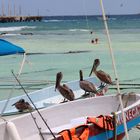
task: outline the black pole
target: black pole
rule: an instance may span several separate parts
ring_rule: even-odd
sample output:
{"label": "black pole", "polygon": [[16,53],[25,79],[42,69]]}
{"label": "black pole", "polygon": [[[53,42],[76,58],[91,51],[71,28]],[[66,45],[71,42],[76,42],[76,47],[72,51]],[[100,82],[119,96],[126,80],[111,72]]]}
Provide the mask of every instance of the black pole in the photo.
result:
{"label": "black pole", "polygon": [[25,94],[26,94],[28,98],[31,102],[37,112],[47,127],[54,138],[55,140],[56,138],[52,131],[43,117],[40,112],[37,108],[32,100],[22,85],[17,77],[14,73],[12,69],[12,73],[16,80],[23,90]]}
{"label": "black pole", "polygon": [[[140,89],[140,87],[136,87],[132,86],[133,87],[120,87],[120,90],[129,89]],[[117,88],[115,87],[109,87],[110,90],[117,90]]]}
{"label": "black pole", "polygon": [[118,85],[127,86],[140,86],[140,84],[138,83],[133,83],[135,84],[131,83],[121,83]]}
{"label": "black pole", "polygon": [[38,125],[36,121],[36,119],[33,115],[31,111],[30,112],[31,116],[38,130],[40,135],[41,135],[42,140],[45,140],[41,131],[41,129]]}

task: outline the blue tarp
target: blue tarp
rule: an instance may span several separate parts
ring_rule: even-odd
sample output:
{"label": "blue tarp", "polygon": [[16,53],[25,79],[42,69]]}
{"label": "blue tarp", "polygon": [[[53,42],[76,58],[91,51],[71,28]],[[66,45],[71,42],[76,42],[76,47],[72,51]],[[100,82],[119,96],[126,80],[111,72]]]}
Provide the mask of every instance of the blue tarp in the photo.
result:
{"label": "blue tarp", "polygon": [[21,53],[25,53],[24,49],[9,42],[5,40],[1,39],[0,40],[0,56],[6,55],[17,54]]}

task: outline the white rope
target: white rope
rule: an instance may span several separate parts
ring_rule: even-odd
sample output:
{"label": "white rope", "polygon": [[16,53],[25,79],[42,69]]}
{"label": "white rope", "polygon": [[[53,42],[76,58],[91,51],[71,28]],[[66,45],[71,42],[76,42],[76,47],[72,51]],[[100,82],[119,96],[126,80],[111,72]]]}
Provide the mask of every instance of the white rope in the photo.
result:
{"label": "white rope", "polygon": [[102,0],[100,0],[100,3],[102,11],[103,19],[105,27],[108,40],[108,42],[110,53],[112,59],[112,63],[114,72],[116,79],[115,78],[117,87],[118,94],[117,92],[118,95],[121,107],[121,111],[123,119],[125,132],[127,140],[129,140],[128,132],[127,129],[126,120],[123,108],[123,105],[120,92],[119,80],[118,79],[117,71],[116,67],[115,62],[113,51],[112,49],[110,36],[107,23],[106,18],[105,12]]}
{"label": "white rope", "polygon": [[22,62],[18,73],[18,77],[20,75],[23,69],[24,64],[26,59],[26,53],[24,53]]}

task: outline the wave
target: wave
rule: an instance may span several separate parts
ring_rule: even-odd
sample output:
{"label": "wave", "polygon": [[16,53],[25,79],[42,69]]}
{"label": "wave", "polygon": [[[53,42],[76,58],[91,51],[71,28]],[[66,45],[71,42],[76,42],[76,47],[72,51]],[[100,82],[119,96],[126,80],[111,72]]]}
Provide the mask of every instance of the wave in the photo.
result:
{"label": "wave", "polygon": [[87,29],[80,29],[80,31],[85,32],[89,32],[89,30]]}
{"label": "wave", "polygon": [[10,33],[2,32],[4,33],[0,33],[0,35],[5,36],[11,36],[24,35],[33,35],[33,33]]}
{"label": "wave", "polygon": [[90,31],[87,29],[69,29],[69,31],[73,32],[77,31],[88,32]]}
{"label": "wave", "polygon": [[73,22],[78,20],[75,19],[45,19],[42,21],[47,22]]}
{"label": "wave", "polygon": [[55,20],[42,20],[45,22],[62,22],[64,20],[59,20],[55,19],[57,20],[53,19]]}
{"label": "wave", "polygon": [[7,33],[1,33],[0,35],[7,36],[16,36],[21,34],[17,34]]}
{"label": "wave", "polygon": [[10,31],[19,31],[25,29],[33,29],[37,27],[35,26],[16,26],[12,27],[0,27],[0,31],[2,32],[7,31],[5,32]]}

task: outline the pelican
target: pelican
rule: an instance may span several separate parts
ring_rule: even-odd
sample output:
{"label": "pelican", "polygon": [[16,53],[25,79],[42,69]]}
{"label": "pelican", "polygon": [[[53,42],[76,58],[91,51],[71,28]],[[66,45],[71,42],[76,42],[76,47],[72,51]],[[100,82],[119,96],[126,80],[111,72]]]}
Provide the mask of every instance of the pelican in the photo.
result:
{"label": "pelican", "polygon": [[86,93],[82,96],[90,95],[88,94],[87,95],[87,91],[89,93],[91,92],[95,94],[98,93],[94,84],[91,82],[84,80],[83,79],[83,74],[82,70],[79,71],[80,77],[80,81],[79,82],[80,88],[84,90],[85,92]]}
{"label": "pelican", "polygon": [[108,84],[113,84],[112,80],[111,79],[110,75],[101,70],[96,71],[98,70],[96,70],[97,68],[100,64],[100,60],[99,59],[95,59],[93,65],[93,66],[89,75],[90,77],[93,71],[95,74],[101,82],[101,86],[103,81],[104,83]]}
{"label": "pelican", "polygon": [[23,112],[23,111],[27,110],[31,111],[33,109],[31,105],[27,102],[26,103],[24,99],[20,99],[20,100],[13,104],[14,105],[11,105],[16,107],[16,110],[17,108],[19,112]]}
{"label": "pelican", "polygon": [[58,72],[60,73],[57,73],[56,77],[56,81],[55,90],[56,92],[56,88],[64,98],[64,101],[62,102],[65,102],[65,98],[66,99],[70,101],[74,100],[75,98],[73,91],[65,84],[61,85],[60,83],[62,79],[63,75],[62,72]]}

